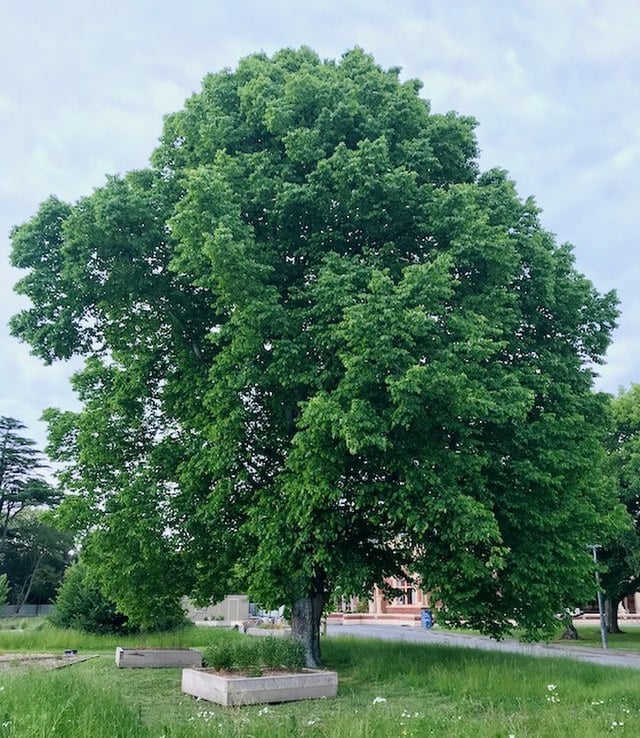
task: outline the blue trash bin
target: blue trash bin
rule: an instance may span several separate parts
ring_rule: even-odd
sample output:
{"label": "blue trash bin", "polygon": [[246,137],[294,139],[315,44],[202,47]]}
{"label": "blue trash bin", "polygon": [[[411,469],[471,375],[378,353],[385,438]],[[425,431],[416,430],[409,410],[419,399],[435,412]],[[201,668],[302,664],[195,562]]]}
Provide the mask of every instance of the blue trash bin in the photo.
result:
{"label": "blue trash bin", "polygon": [[426,608],[422,608],[421,613],[421,626],[428,629],[432,627],[433,623],[432,611]]}

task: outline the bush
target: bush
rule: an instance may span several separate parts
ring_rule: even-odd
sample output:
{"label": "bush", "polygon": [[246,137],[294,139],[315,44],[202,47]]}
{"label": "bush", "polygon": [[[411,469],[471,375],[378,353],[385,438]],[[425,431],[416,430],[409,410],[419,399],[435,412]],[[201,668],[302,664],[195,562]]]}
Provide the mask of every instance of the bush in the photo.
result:
{"label": "bush", "polygon": [[2,574],[0,577],[0,607],[2,607],[6,604],[8,599],[9,587],[6,574]]}
{"label": "bush", "polygon": [[296,671],[301,670],[305,665],[305,654],[303,646],[299,640],[289,637],[271,637],[263,639],[263,656],[265,668],[282,669]]}
{"label": "bush", "polygon": [[231,670],[234,665],[234,644],[230,643],[220,643],[209,647],[204,654],[204,661],[206,665],[214,669],[224,671]]}
{"label": "bush", "polygon": [[117,612],[115,603],[105,597],[97,585],[90,578],[86,569],[81,563],[70,566],[66,571],[55,602],[55,612],[50,616],[50,620],[56,627],[70,628],[89,633],[99,634],[132,632],[127,617]]}
{"label": "bush", "polygon": [[241,670],[258,677],[265,669],[299,672],[304,668],[305,662],[304,650],[302,644],[293,637],[272,637],[251,637],[235,642],[221,642],[210,646],[204,653],[204,660],[206,665],[217,670]]}

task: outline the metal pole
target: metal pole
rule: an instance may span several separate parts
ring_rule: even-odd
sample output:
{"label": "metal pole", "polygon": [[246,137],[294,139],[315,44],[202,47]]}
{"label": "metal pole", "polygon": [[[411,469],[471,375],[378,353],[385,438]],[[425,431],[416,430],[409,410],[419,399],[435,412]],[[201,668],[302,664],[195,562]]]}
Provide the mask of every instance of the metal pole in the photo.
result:
{"label": "metal pole", "polygon": [[595,572],[595,577],[597,589],[597,597],[600,621],[600,625],[602,648],[606,650],[608,648],[607,633],[607,628],[605,616],[603,597],[601,589],[599,573],[597,567],[597,549],[601,547],[597,545],[587,546],[592,552],[594,564],[596,565]]}

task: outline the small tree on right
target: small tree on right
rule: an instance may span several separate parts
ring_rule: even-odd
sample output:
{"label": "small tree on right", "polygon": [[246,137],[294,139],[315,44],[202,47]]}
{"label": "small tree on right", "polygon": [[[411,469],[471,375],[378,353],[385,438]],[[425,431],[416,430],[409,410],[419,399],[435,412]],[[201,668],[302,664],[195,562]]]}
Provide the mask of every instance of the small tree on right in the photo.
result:
{"label": "small tree on right", "polygon": [[618,621],[618,611],[620,603],[640,589],[640,384],[634,384],[627,390],[622,390],[611,402],[613,421],[609,451],[612,469],[612,476],[620,501],[624,504],[631,519],[630,526],[622,530],[612,543],[605,546],[600,558],[606,570],[601,577],[605,598],[608,632],[620,632]]}

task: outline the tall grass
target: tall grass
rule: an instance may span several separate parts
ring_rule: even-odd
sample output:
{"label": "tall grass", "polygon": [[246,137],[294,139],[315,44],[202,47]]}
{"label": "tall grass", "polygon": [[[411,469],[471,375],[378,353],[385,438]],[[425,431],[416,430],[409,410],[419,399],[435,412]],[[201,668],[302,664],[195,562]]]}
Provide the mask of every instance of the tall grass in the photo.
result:
{"label": "tall grass", "polygon": [[[228,709],[188,697],[180,693],[180,671],[175,669],[117,670],[110,654],[54,672],[0,673],[0,727],[1,738],[118,738],[200,738],[215,736],[222,738],[295,738],[302,736],[333,738],[392,738],[434,736],[462,738],[555,738],[559,736],[593,738],[619,733],[640,736],[640,672],[596,666],[562,659],[538,659],[525,656],[428,645],[358,640],[340,636],[322,642],[327,667],[339,672],[339,694],[337,699]],[[230,632],[201,629],[191,636],[211,638],[233,638]]]}
{"label": "tall grass", "polygon": [[69,629],[59,629],[45,622],[41,628],[26,630],[0,630],[0,651],[32,651],[53,652],[69,649],[76,649],[84,651],[109,651],[118,646],[143,647],[204,647],[220,637],[229,637],[229,632],[222,628],[189,626],[172,632],[128,635],[93,635]]}
{"label": "tall grass", "polygon": [[87,672],[80,674],[66,670],[48,671],[33,670],[16,678],[6,678],[0,681],[0,735],[4,738],[43,738],[51,736],[82,736],[100,738],[125,738],[148,735],[147,730],[133,708],[127,705],[117,690],[103,688],[95,676]]}
{"label": "tall grass", "polygon": [[46,625],[46,618],[41,616],[33,617],[27,617],[14,616],[10,617],[0,617],[0,630],[16,630],[39,629]]}

